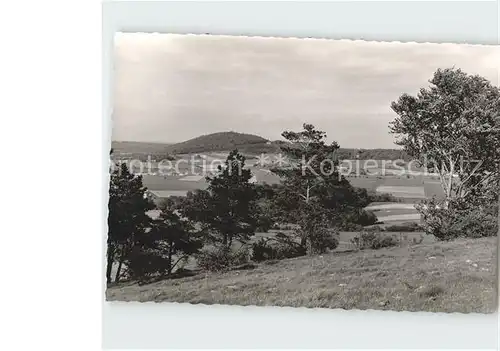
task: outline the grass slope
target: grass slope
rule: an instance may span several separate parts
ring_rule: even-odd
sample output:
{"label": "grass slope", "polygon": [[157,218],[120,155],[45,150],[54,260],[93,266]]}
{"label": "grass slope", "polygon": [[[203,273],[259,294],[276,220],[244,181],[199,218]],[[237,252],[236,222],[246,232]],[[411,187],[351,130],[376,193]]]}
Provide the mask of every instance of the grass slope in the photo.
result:
{"label": "grass slope", "polygon": [[371,251],[351,252],[336,252],[319,256],[285,260],[271,264],[262,263],[254,269],[199,275],[187,278],[167,280],[142,286],[128,284],[107,288],[107,300],[204,303],[209,304],[264,305],[317,308],[372,309],[444,312],[494,312],[496,307],[496,260],[497,238],[468,239]]}

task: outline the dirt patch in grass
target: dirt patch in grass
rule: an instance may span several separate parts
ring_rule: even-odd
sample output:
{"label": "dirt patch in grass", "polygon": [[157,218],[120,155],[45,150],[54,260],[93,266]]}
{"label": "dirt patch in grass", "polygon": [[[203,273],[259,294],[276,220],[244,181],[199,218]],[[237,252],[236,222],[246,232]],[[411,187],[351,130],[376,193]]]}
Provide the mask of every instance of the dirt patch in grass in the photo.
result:
{"label": "dirt patch in grass", "polygon": [[349,309],[371,309],[444,312],[479,312],[486,313],[495,312],[497,291],[496,264],[497,238],[492,238],[457,240],[452,242],[428,244],[348,253],[335,252],[319,256],[290,259],[269,264],[263,263],[252,269],[209,274],[201,273],[196,276],[173,280],[166,280],[142,286],[134,285],[122,285],[109,288],[106,293],[108,300],[132,301],[179,302],[213,304],[338,308]]}

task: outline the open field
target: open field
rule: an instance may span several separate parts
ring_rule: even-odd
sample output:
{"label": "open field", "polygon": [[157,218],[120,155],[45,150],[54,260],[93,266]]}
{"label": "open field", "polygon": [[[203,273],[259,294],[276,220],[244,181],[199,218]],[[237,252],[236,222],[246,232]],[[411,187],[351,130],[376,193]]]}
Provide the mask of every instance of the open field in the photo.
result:
{"label": "open field", "polygon": [[393,222],[420,222],[420,215],[416,209],[414,203],[373,203],[364,209],[374,212],[380,222],[382,222],[385,224],[393,224]]}
{"label": "open field", "polygon": [[400,203],[390,203],[385,202],[381,203],[373,203],[366,207],[367,210],[376,211],[381,211],[400,210],[414,210],[415,206],[414,204]]}
{"label": "open field", "polygon": [[351,176],[347,178],[351,185],[373,191],[390,193],[397,197],[414,199],[417,200],[422,198],[435,196],[440,197],[444,195],[440,183],[430,177],[424,177],[422,176],[407,178],[403,176],[367,176],[353,177]]}
{"label": "open field", "polygon": [[203,303],[208,304],[231,304],[244,305],[341,308],[346,309],[375,309],[408,311],[471,312],[494,312],[496,307],[496,258],[497,238],[462,240],[395,248],[354,252],[336,252],[313,257],[305,257],[261,264],[252,269],[209,274],[200,274],[193,277],[162,281],[142,286],[130,283],[108,288],[106,294],[108,300]]}
{"label": "open field", "polygon": [[182,180],[183,176],[169,176],[147,175],[143,175],[143,184],[150,190],[188,190],[205,189],[208,185],[204,178],[197,180],[199,181]]}
{"label": "open field", "polygon": [[388,170],[394,170],[398,171],[403,170],[410,170],[416,172],[421,171],[424,169],[418,166],[416,162],[407,162],[401,159],[397,160],[369,159],[365,160],[349,159],[345,159],[341,161],[341,166],[353,169],[362,169],[376,171],[383,169]]}
{"label": "open field", "polygon": [[418,213],[407,213],[403,214],[393,214],[382,216],[377,215],[378,220],[385,223],[390,222],[416,222],[418,223],[421,219],[421,215]]}
{"label": "open field", "polygon": [[[392,193],[395,197],[407,198],[410,200],[417,200],[425,197],[442,196],[442,190],[439,182],[430,176],[399,176],[387,175],[383,176],[369,175],[357,176],[347,176],[348,181],[354,186],[376,191]],[[193,154],[177,155],[177,161],[173,161],[177,168],[171,170],[173,174],[164,176],[158,175],[144,175],[144,181],[146,186],[152,190],[188,190],[192,189],[192,185],[186,185],[182,178],[193,176],[193,169],[196,175],[202,174],[203,164],[206,168],[212,164],[215,166],[221,163],[227,155],[224,153],[209,153],[201,156]],[[257,178],[258,182],[265,182],[271,184],[279,182],[279,178],[267,169],[256,164],[257,159],[251,158],[247,158],[247,166]],[[157,172],[158,168],[157,164],[153,162],[151,166],[151,172]],[[269,162],[273,162],[275,155],[271,154],[269,157]],[[193,158],[196,158],[195,165],[191,165]],[[147,172],[148,170],[145,165],[143,171]],[[200,183],[205,182],[201,178]],[[181,189],[185,185],[187,189]]]}
{"label": "open field", "polygon": [[386,203],[381,206],[375,206],[372,204],[366,209],[374,211],[379,221],[390,224],[409,222],[420,222],[420,216],[413,206],[424,199],[433,197],[442,198],[444,194],[440,183],[431,177],[426,177],[420,176],[407,178],[402,176],[401,177],[387,176],[383,177],[367,176],[362,177],[349,177],[347,178],[353,186],[363,188],[381,193],[389,193],[400,201],[400,203]]}

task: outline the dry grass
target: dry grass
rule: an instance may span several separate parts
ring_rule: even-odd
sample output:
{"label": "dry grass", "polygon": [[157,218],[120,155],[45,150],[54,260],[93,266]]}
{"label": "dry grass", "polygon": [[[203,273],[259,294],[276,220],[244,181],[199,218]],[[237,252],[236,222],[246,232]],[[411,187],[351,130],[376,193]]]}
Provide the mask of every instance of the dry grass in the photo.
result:
{"label": "dry grass", "polygon": [[414,246],[356,252],[336,252],[320,256],[299,258],[260,264],[255,269],[213,274],[200,274],[194,277],[163,281],[143,286],[131,284],[109,288],[106,294],[108,300],[137,301],[165,301],[210,304],[264,305],[321,308],[370,309],[444,312],[492,312],[496,310],[497,283],[496,264],[497,238],[459,240],[446,243],[423,244]]}

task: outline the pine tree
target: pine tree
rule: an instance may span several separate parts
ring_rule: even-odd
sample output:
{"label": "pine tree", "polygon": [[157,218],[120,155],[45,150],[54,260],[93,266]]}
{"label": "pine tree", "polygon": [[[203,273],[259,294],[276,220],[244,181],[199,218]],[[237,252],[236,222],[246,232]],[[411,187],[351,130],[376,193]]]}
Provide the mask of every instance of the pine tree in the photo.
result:
{"label": "pine tree", "polygon": [[145,213],[154,208],[153,204],[145,197],[146,189],[143,185],[141,176],[136,176],[129,172],[127,165],[123,163],[114,169],[111,174],[108,209],[109,209],[108,220],[107,259],[106,279],[109,284],[112,280],[111,274],[113,262],[118,262],[118,266],[114,281],[118,283],[122,271],[123,265],[134,243],[136,237],[143,235],[150,226],[151,218]]}
{"label": "pine tree", "polygon": [[288,141],[281,145],[281,150],[289,161],[289,166],[284,168],[278,168],[271,170],[281,177],[283,187],[276,197],[275,205],[280,209],[283,220],[300,225],[299,232],[302,246],[307,246],[309,253],[320,252],[330,246],[334,246],[326,233],[328,228],[337,226],[344,222],[349,215],[362,211],[361,200],[357,192],[344,177],[339,175],[339,163],[335,152],[340,148],[336,142],[326,144],[326,133],[316,130],[312,124],[303,124],[303,131],[298,132],[286,131],[281,134]]}
{"label": "pine tree", "polygon": [[207,190],[199,190],[189,195],[182,210],[184,215],[199,223],[209,241],[229,250],[234,240],[244,243],[253,235],[259,224],[259,211],[256,204],[257,194],[255,186],[249,182],[252,176],[250,170],[245,168],[245,158],[234,149],[228,156],[223,166],[219,166],[217,175],[206,178],[209,185]]}
{"label": "pine tree", "polygon": [[153,221],[151,229],[139,237],[136,238],[132,252],[128,259],[127,264],[130,275],[136,278],[143,279],[154,275],[159,276],[170,275],[179,262],[186,260],[191,255],[197,253],[202,246],[202,240],[190,222],[186,219],[181,218],[175,210],[168,203],[161,207],[161,211],[159,217]]}

